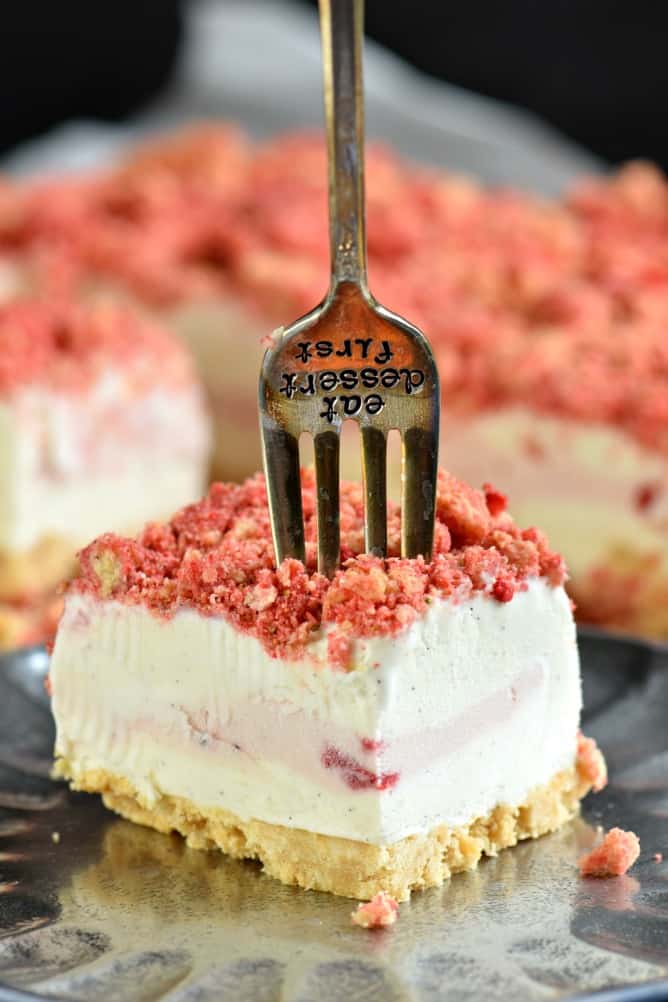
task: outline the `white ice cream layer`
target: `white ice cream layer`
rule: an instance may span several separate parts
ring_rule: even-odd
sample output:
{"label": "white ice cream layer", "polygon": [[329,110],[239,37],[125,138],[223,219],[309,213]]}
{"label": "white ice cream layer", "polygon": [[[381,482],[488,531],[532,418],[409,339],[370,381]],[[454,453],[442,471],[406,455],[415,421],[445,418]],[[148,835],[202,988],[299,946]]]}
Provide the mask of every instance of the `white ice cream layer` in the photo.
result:
{"label": "white ice cream layer", "polygon": [[[509,495],[511,511],[518,525],[540,525],[552,543],[563,554],[573,577],[582,579],[592,568],[614,562],[616,555],[630,551],[662,556],[668,568],[668,464],[665,457],[648,449],[614,426],[540,415],[519,407],[457,419],[445,418],[442,439],[442,454],[447,466],[455,475],[475,484],[491,481]],[[644,507],[637,502],[641,492],[648,487],[655,499]]]}
{"label": "white ice cream layer", "polygon": [[139,529],[148,519],[163,517],[200,496],[205,484],[210,435],[198,387],[192,385],[170,388],[160,387],[138,395],[122,374],[111,371],[93,389],[81,393],[61,394],[32,386],[0,404],[0,550],[23,552],[50,535],[71,540],[74,547],[85,544],[102,531]]}
{"label": "white ice cream layer", "polygon": [[203,808],[225,808],[235,815],[383,845],[442,824],[458,826],[486,814],[498,803],[519,804],[530,790],[573,764],[581,700],[578,655],[570,606],[564,591],[537,580],[506,605],[482,595],[461,603],[439,602],[399,637],[357,641],[354,672],[337,672],[322,663],[324,640],[318,639],[309,658],[293,663],[270,658],[258,641],[220,619],[185,610],[165,621],[144,609],[77,595],[68,597],[52,660],[53,706],[57,724],[57,754],[68,759],[78,773],[99,768],[129,779],[149,805],[161,794],[184,797]]}

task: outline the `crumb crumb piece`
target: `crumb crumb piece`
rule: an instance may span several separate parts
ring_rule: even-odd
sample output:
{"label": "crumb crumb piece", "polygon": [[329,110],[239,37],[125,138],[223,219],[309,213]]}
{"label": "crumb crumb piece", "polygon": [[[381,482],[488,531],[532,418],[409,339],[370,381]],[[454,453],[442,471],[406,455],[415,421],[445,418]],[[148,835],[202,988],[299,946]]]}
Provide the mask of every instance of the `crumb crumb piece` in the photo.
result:
{"label": "crumb crumb piece", "polygon": [[60,832],[54,830],[51,834],[51,838],[53,843],[55,844],[59,844],[61,839],[61,837]]}
{"label": "crumb crumb piece", "polygon": [[99,580],[101,597],[106,598],[110,597],[122,578],[122,569],[120,563],[112,551],[103,549],[91,559],[92,568]]}
{"label": "crumb crumb piece", "polygon": [[280,326],[275,329],[269,334],[265,334],[260,340],[260,345],[267,349],[274,347],[281,339],[285,331],[285,326]]}
{"label": "crumb crumb piece", "polygon": [[594,739],[586,737],[579,731],[577,745],[576,765],[579,778],[589,784],[594,792],[600,792],[607,784],[608,778],[605,760]]}
{"label": "crumb crumb piece", "polygon": [[494,488],[490,483],[484,483],[483,489],[488,510],[492,517],[496,517],[506,511],[508,502],[507,496]]}
{"label": "crumb crumb piece", "polygon": [[374,896],[369,902],[359,904],[357,908],[351,915],[352,922],[364,928],[380,928],[394,924],[398,917],[399,906],[396,900],[385,892],[381,891]]}
{"label": "crumb crumb piece", "polygon": [[658,863],[662,862],[663,860],[663,854],[659,852],[655,852],[653,856],[653,860]]}
{"label": "crumb crumb piece", "polygon": [[601,877],[620,876],[626,873],[638,858],[640,850],[639,839],[635,833],[617,828],[613,828],[606,835],[602,843],[595,848],[588,854],[580,859],[578,863],[582,877]]}

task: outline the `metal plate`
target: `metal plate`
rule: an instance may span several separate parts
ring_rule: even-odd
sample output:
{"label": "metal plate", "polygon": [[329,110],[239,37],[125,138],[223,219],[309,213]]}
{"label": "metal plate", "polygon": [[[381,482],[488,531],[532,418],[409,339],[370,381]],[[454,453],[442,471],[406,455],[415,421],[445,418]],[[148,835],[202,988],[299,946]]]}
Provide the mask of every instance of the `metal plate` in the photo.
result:
{"label": "metal plate", "polygon": [[[653,853],[668,851],[668,654],[642,643],[589,633],[582,635],[587,730],[605,749],[613,777],[607,791],[586,801],[582,817],[555,835],[507,851],[439,889],[416,894],[393,928],[369,933],[350,925],[351,901],[282,886],[262,874],[258,866],[184,848],[182,840],[138,828],[107,813],[95,797],[72,795],[48,780],[52,726],[42,682],[47,658],[39,649],[0,660],[0,998],[196,1002],[231,999],[235,1002],[405,1002],[582,998],[606,988],[597,1000],[668,999],[668,862],[655,862]],[[640,861],[627,876],[606,881],[581,881],[574,861],[595,840],[595,825],[628,827],[638,832],[643,849]]]}

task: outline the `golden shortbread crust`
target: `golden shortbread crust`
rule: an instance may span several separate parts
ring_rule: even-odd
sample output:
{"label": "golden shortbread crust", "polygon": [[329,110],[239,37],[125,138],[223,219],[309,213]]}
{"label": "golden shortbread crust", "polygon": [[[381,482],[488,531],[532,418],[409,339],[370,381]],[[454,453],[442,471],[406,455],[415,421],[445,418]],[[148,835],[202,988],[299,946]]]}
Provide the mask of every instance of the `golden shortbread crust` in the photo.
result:
{"label": "golden shortbread crust", "polygon": [[200,849],[220,849],[232,857],[260,859],[266,872],[283,883],[364,900],[383,889],[400,901],[408,899],[412,890],[439,885],[456,872],[474,869],[483,855],[491,856],[523,839],[534,838],[558,829],[577,812],[579,801],[591,786],[574,768],[557,773],[547,785],[535,788],[519,806],[498,805],[487,815],[457,829],[439,826],[425,835],[412,835],[390,846],[379,846],[253,820],[245,821],[223,808],[202,808],[183,798],[164,795],[149,805],[128,780],[100,769],[79,772],[70,762],[60,759],[56,764],[56,774],[71,780],[72,788],[101,794],[105,805],[131,821],[168,833],[174,831],[185,837],[188,846]]}
{"label": "golden shortbread crust", "polygon": [[668,557],[663,551],[647,552],[635,550],[630,546],[616,546],[610,550],[599,566],[569,582],[568,590],[576,602],[578,620],[643,636],[668,640]]}
{"label": "golden shortbread crust", "polygon": [[62,611],[63,597],[56,588],[52,593],[23,605],[17,606],[0,601],[0,652],[39,643],[43,643],[55,633],[58,620]]}
{"label": "golden shortbread crust", "polygon": [[0,652],[14,648],[22,644],[25,637],[29,635],[31,628],[31,616],[23,610],[16,609],[11,606],[0,603]]}
{"label": "golden shortbread crust", "polygon": [[17,551],[0,548],[0,602],[41,596],[55,588],[62,580],[73,573],[76,568],[76,544],[73,540],[58,536],[51,535],[44,537],[28,550]]}
{"label": "golden shortbread crust", "polygon": [[57,586],[76,571],[76,544],[71,540],[56,536],[46,536],[26,551],[12,551],[0,548],[0,651],[43,640],[42,627],[47,621],[55,625],[61,600],[57,597]]}

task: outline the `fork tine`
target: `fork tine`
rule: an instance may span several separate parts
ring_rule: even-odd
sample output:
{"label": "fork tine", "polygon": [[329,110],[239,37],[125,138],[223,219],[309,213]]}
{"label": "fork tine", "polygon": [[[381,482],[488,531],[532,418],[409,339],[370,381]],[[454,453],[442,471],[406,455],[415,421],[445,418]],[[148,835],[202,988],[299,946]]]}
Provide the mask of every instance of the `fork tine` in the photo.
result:
{"label": "fork tine", "polygon": [[272,531],[277,565],[289,556],[305,562],[305,548],[298,441],[294,436],[276,425],[264,412],[261,421],[262,443]]}
{"label": "fork tine", "polygon": [[314,436],[314,443],[317,498],[318,541],[318,571],[331,578],[339,562],[340,547],[339,517],[339,437],[336,431],[325,431]]}
{"label": "fork tine", "polygon": [[435,498],[437,482],[438,444],[437,433],[428,428],[412,427],[404,433],[402,443],[402,557],[412,558],[422,555],[430,560],[433,547]]}
{"label": "fork tine", "polygon": [[362,427],[362,459],[365,496],[365,551],[384,558],[387,550],[387,504],[386,459],[387,444],[385,434],[381,429],[366,425]]}

